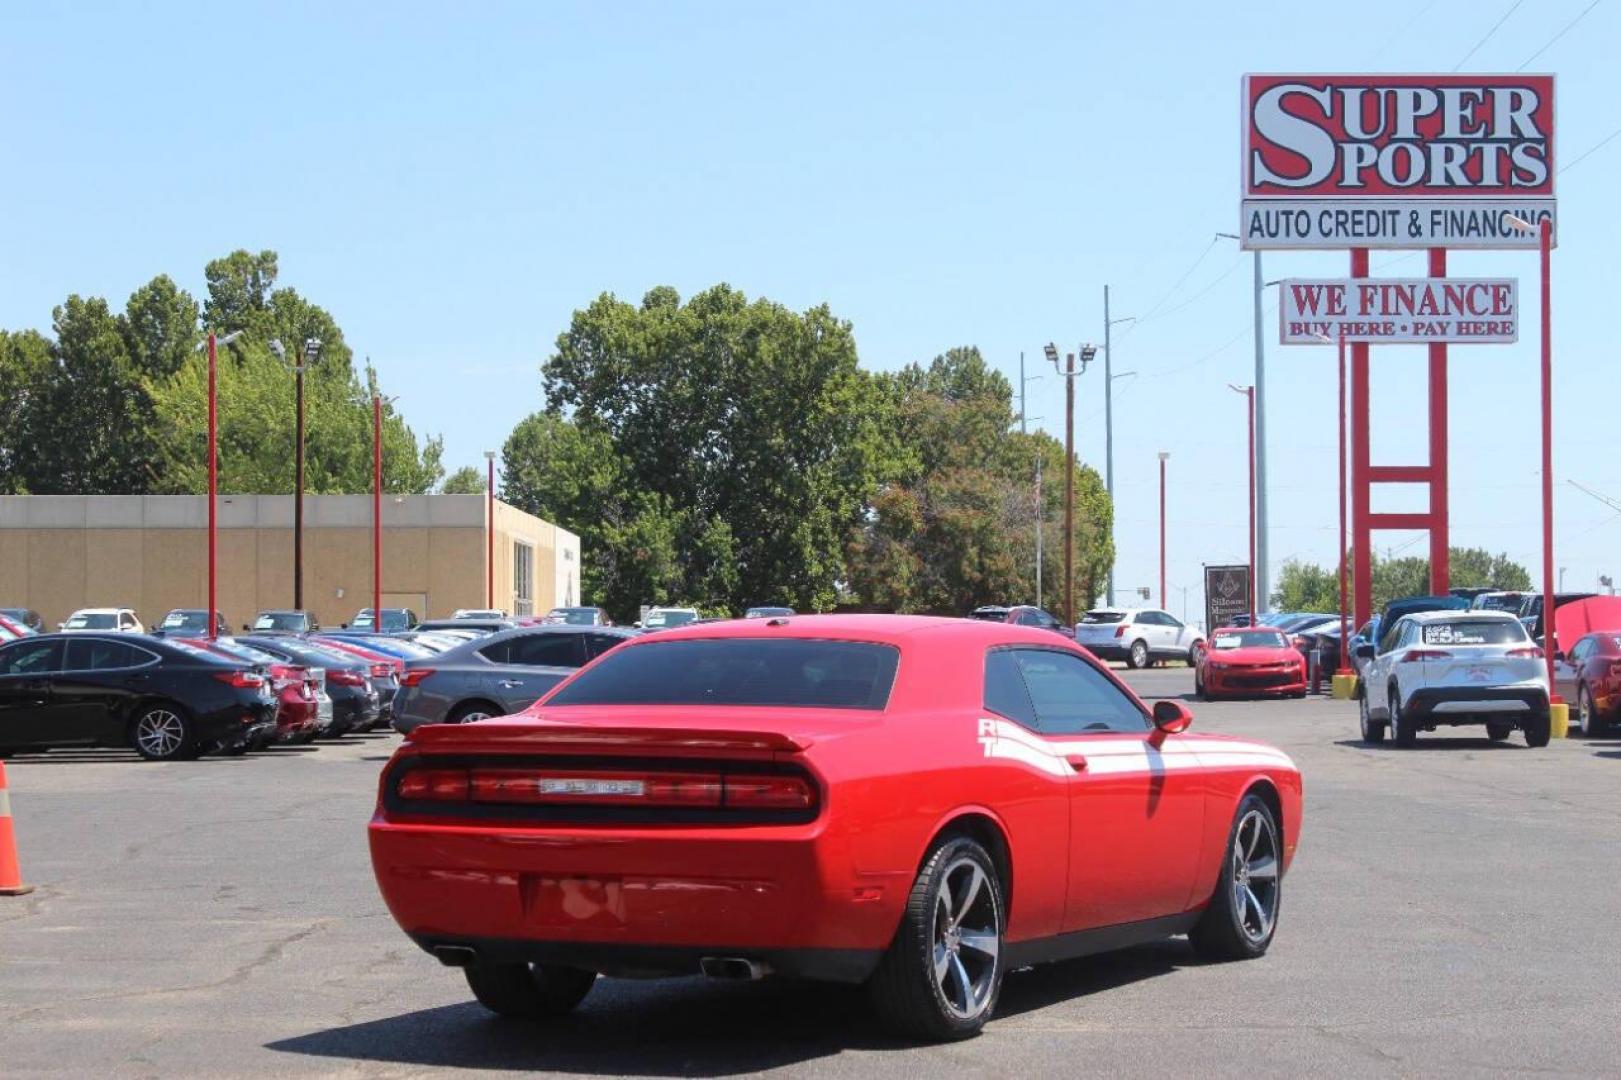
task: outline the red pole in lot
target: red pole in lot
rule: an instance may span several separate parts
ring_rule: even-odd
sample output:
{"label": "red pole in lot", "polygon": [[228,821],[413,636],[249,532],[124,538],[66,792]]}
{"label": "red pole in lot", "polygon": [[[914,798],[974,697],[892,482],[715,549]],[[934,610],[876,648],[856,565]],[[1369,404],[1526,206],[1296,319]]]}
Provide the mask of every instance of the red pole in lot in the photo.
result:
{"label": "red pole in lot", "polygon": [[374,567],[373,598],[373,630],[382,630],[381,605],[381,590],[382,574],[381,559],[382,451],[381,396],[374,393],[373,402],[374,473],[373,555]]}
{"label": "red pole in lot", "polygon": [[[1372,554],[1370,514],[1370,469],[1369,346],[1365,341],[1352,345],[1351,370],[1352,440],[1351,464],[1353,569],[1352,574],[1355,593],[1353,611],[1356,625],[1363,626],[1372,616]],[[1369,254],[1367,248],[1353,248],[1350,256],[1351,278],[1369,277]]]}
{"label": "red pole in lot", "polygon": [[1551,703],[1562,703],[1555,691],[1554,673],[1555,635],[1553,598],[1554,588],[1551,366],[1551,260],[1552,220],[1545,216],[1540,223],[1541,302],[1541,334],[1542,510],[1543,554],[1543,643]]}
{"label": "red pole in lot", "polygon": [[[1445,596],[1450,588],[1448,506],[1448,345],[1439,343],[1428,346],[1429,376],[1429,464],[1430,488],[1429,527],[1431,593]],[[1429,250],[1429,273],[1432,278],[1445,278],[1447,271],[1447,251],[1443,248]]]}
{"label": "red pole in lot", "polygon": [[207,337],[207,416],[208,492],[207,582],[208,600],[207,637],[211,640],[217,637],[217,563],[217,497],[218,479],[217,456],[217,360],[216,337],[212,332]]}
{"label": "red pole in lot", "polygon": [[1346,440],[1347,404],[1346,340],[1343,335],[1338,338],[1338,385],[1339,407],[1338,439],[1339,461],[1339,604],[1341,634],[1339,652],[1338,675],[1350,674],[1349,656],[1350,652],[1347,547],[1347,444]]}

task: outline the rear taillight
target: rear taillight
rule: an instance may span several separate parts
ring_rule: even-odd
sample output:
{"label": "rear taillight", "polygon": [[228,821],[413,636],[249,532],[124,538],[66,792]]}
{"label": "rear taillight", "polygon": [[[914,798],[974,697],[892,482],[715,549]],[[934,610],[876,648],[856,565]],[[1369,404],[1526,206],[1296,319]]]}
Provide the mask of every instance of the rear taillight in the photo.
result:
{"label": "rear taillight", "polygon": [[1544,653],[1542,649],[1538,647],[1533,646],[1529,647],[1522,647],[1510,649],[1506,651],[1505,656],[1509,658],[1517,658],[1540,659],[1544,658]]}
{"label": "rear taillight", "polygon": [[419,769],[405,773],[398,782],[397,790],[400,797],[405,799],[456,802],[464,802],[468,799],[470,778],[467,770],[457,769]]}
{"label": "rear taillight", "polygon": [[413,688],[435,673],[434,669],[422,668],[414,668],[401,673],[399,677],[399,683],[402,688]]}
{"label": "rear taillight", "polygon": [[218,680],[232,687],[240,689],[256,689],[264,685],[264,679],[257,673],[244,670],[218,673],[213,676]]}
{"label": "rear taillight", "polygon": [[346,669],[329,668],[326,677],[329,684],[348,686],[365,686],[366,678],[360,672]]}
{"label": "rear taillight", "polygon": [[1121,638],[1127,635],[1128,625],[1124,624],[1118,626],[1114,636],[1117,638]]}
{"label": "rear taillight", "polygon": [[1298,650],[1302,650],[1306,648],[1307,644],[1307,640],[1302,636],[1297,636],[1292,637],[1291,642],[1294,648]]}
{"label": "rear taillight", "polygon": [[459,769],[422,768],[403,772],[395,786],[400,799],[439,802],[462,802],[487,805],[807,812],[817,808],[817,789],[805,776],[778,774],[593,769],[539,766]]}
{"label": "rear taillight", "polygon": [[1446,659],[1450,659],[1452,655],[1449,651],[1437,649],[1417,648],[1408,650],[1400,657],[1401,662],[1429,661]]}
{"label": "rear taillight", "polygon": [[389,678],[393,673],[394,669],[388,664],[384,662],[372,663],[370,670],[371,677],[376,678]]}

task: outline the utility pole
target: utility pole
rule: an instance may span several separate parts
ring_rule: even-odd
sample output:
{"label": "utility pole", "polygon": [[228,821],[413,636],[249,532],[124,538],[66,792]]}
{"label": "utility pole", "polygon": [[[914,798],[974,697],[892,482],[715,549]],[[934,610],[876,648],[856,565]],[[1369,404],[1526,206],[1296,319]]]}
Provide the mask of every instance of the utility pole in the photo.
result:
{"label": "utility pole", "polygon": [[[1109,287],[1106,283],[1104,287],[1104,377],[1105,385],[1106,471],[1105,475],[1106,489],[1111,502],[1111,524],[1114,520],[1113,507],[1112,389],[1112,361],[1111,338],[1112,321],[1110,317]],[[1114,576],[1114,563],[1111,559],[1106,582],[1106,603],[1112,608],[1115,599]]]}
{"label": "utility pole", "polygon": [[1229,388],[1247,398],[1249,477],[1249,531],[1250,625],[1256,625],[1256,614],[1258,610],[1257,585],[1257,496],[1256,441],[1256,396],[1255,387],[1229,384]]}
{"label": "utility pole", "polygon": [[[1064,586],[1065,624],[1073,626],[1075,621],[1073,556],[1074,552],[1074,380],[1096,356],[1096,345],[1081,345],[1081,371],[1076,370],[1074,353],[1067,354],[1065,368],[1058,371],[1066,380],[1066,436],[1064,554]],[[1055,345],[1049,343],[1045,348],[1046,357],[1057,367],[1059,355]]]}
{"label": "utility pole", "polygon": [[1255,569],[1255,587],[1260,596],[1268,596],[1268,528],[1266,470],[1264,343],[1262,302],[1264,285],[1261,252],[1257,249],[1253,254],[1253,333],[1255,357],[1254,388],[1255,436],[1255,530],[1256,534]]}

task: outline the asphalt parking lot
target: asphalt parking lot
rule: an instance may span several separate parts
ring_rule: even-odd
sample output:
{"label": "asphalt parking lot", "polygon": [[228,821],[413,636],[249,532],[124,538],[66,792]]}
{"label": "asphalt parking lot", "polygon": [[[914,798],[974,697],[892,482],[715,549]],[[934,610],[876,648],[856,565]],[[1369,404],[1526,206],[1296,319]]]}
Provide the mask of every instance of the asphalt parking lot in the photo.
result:
{"label": "asphalt parking lot", "polygon": [[[364,834],[377,772],[397,740],[391,733],[352,737],[339,747],[275,749],[245,758],[149,765],[118,751],[60,752],[8,764],[22,866],[36,893],[0,902],[0,1074],[19,1076],[329,1075],[404,1076],[461,1072],[720,1076],[768,1070],[817,1075],[1347,1075],[1617,1074],[1621,957],[1621,739],[1557,741],[1540,752],[1458,733],[1427,736],[1411,752],[1361,746],[1351,704],[1313,701],[1194,704],[1198,727],[1267,739],[1293,755],[1305,774],[1308,817],[1271,954],[1256,963],[1203,965],[1179,942],[1009,975],[999,1016],[978,1040],[927,1048],[890,1042],[866,1019],[859,993],[808,985],[606,981],[566,1023],[539,1029],[497,1022],[471,1001],[461,978],[410,945],[384,911],[371,878]],[[1180,668],[1128,676],[1146,696],[1188,694],[1192,673]]]}

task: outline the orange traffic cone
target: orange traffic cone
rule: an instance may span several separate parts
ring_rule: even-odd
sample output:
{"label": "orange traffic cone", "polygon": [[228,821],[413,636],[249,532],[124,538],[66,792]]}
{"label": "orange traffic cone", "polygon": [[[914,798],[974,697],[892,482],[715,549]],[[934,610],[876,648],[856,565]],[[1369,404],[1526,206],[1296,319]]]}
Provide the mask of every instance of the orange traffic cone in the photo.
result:
{"label": "orange traffic cone", "polygon": [[17,896],[33,892],[33,886],[22,884],[16,848],[9,802],[9,795],[4,764],[0,762],[0,896]]}

